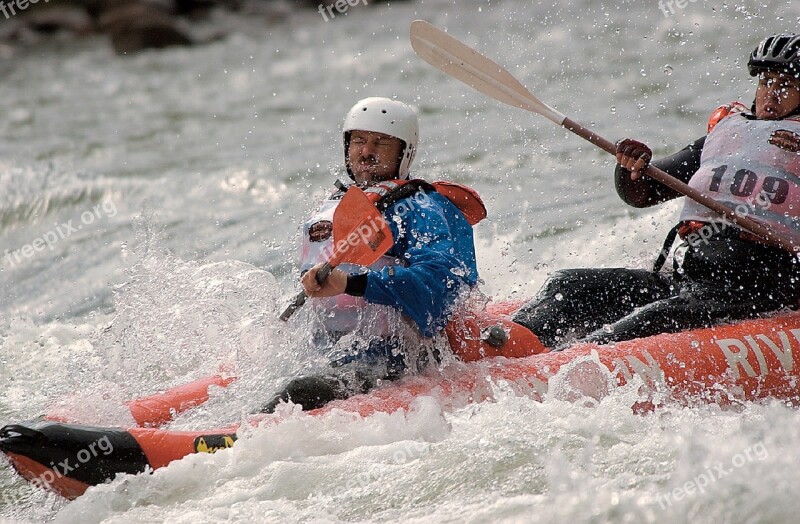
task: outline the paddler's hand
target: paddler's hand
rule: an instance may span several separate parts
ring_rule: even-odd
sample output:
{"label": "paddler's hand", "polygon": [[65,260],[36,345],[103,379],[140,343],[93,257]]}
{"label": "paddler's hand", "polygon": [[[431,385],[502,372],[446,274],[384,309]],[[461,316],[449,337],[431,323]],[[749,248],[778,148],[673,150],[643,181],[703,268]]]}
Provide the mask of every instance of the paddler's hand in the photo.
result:
{"label": "paddler's hand", "polygon": [[631,180],[637,180],[642,176],[642,172],[647,169],[652,158],[652,150],[644,143],[628,138],[618,141],[616,147],[616,158],[619,165],[631,172]]}
{"label": "paddler's hand", "polygon": [[800,135],[791,131],[785,130],[779,130],[772,133],[769,140],[770,144],[774,145],[790,152],[795,153],[800,153]]}
{"label": "paddler's hand", "polygon": [[321,263],[308,270],[301,278],[301,282],[307,296],[315,298],[328,297],[335,296],[344,293],[347,283],[347,274],[337,269],[333,269],[325,282],[321,285],[316,281],[316,276],[323,264]]}

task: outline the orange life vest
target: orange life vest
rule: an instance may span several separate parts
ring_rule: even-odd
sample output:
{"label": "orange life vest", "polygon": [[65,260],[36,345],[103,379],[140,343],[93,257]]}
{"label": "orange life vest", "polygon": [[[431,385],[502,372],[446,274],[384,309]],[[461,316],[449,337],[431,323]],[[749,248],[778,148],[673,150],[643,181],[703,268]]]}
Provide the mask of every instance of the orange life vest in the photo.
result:
{"label": "orange life vest", "polygon": [[748,110],[746,106],[737,101],[736,101],[720,106],[713,112],[708,121],[707,128],[707,134],[711,133],[718,123],[726,117],[732,114],[739,113],[746,113]]}
{"label": "orange life vest", "polygon": [[[487,358],[500,356],[512,358],[529,356],[547,351],[536,335],[523,326],[512,321],[511,314],[520,304],[513,308],[500,308],[489,306],[483,311],[459,310],[444,329],[454,354],[466,362]],[[395,180],[378,183],[364,190],[368,196],[382,211],[403,198],[412,198],[419,190],[434,190],[449,200],[461,211],[468,222],[474,226],[487,216],[485,205],[475,190],[469,187],[452,182],[438,181],[431,183],[417,179],[411,180]]]}
{"label": "orange life vest", "polygon": [[444,181],[436,181],[431,183],[420,179],[413,179],[409,180],[394,180],[381,182],[364,189],[364,193],[383,210],[402,199],[411,197],[421,190],[433,190],[446,198],[460,210],[470,225],[474,226],[487,216],[486,208],[481,198],[475,190],[462,184]]}

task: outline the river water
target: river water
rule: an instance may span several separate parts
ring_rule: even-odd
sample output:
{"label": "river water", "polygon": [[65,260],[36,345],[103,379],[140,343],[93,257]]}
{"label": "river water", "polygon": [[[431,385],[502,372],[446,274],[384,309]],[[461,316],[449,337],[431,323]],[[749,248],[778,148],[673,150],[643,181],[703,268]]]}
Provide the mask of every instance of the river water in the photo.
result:
{"label": "river water", "polygon": [[[665,3],[642,1],[421,0],[355,9],[326,22],[315,10],[296,14],[278,23],[238,19],[232,36],[208,46],[118,57],[102,41],[58,42],[20,50],[0,62],[0,424],[63,410],[85,422],[123,426],[131,422],[121,403],[232,366],[243,379],[228,392],[216,392],[208,406],[178,420],[175,428],[207,428],[241,419],[285,378],[321,360],[304,349],[302,323],[281,327],[274,317],[296,287],[298,226],[341,173],[341,119],[352,103],[366,96],[395,96],[418,107],[422,140],[415,172],[429,179],[449,179],[475,186],[488,204],[489,217],[474,230],[484,291],[501,299],[530,297],[553,270],[582,265],[647,267],[677,215],[680,202],[645,211],[628,208],[615,195],[610,157],[538,116],[497,103],[446,77],[414,56],[407,37],[411,20],[424,18],[499,61],[544,101],[613,140],[632,135],[650,143],[658,155],[670,153],[704,134],[707,116],[719,104],[735,100],[751,103],[755,82],[745,73],[746,55],[764,35],[798,28],[800,5],[792,0]],[[800,428],[798,412],[777,403],[746,404],[722,411],[713,406],[669,407],[646,416],[631,413],[637,395],[622,389],[597,404],[516,398],[498,383],[494,401],[451,411],[442,399],[421,397],[411,412],[356,418],[341,414],[295,418],[277,427],[256,429],[231,450],[187,459],[150,475],[120,478],[71,503],[24,483],[5,466],[0,469],[0,514],[18,521],[109,522],[790,522],[796,520]]]}

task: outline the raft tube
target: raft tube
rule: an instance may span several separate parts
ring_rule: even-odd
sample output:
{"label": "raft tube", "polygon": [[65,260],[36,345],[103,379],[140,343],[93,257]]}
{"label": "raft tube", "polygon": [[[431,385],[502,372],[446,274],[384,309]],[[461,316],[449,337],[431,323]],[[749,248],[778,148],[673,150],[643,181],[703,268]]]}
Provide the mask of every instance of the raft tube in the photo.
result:
{"label": "raft tube", "polygon": [[[472,362],[483,359],[501,356],[512,358],[519,358],[547,352],[547,350],[530,330],[512,321],[510,315],[521,307],[526,301],[499,301],[489,303],[483,312],[463,312],[447,325],[445,332],[453,353],[465,362]],[[210,387],[226,387],[237,379],[229,374],[221,374],[200,379],[192,383],[176,387],[163,392],[127,402],[127,406],[138,427],[160,427],[174,419],[177,415],[202,404],[208,400]],[[72,422],[63,417],[56,418],[62,422]]]}
{"label": "raft tube", "polygon": [[[496,357],[447,367],[439,376],[412,377],[345,400],[335,401],[320,409],[308,412],[312,417],[337,409],[368,416],[374,413],[409,409],[413,400],[421,396],[433,396],[441,399],[446,410],[493,398],[492,383],[503,383],[515,393],[540,400],[548,393],[551,378],[560,372],[560,384],[568,384],[571,398],[593,397],[598,400],[619,386],[638,382],[641,400],[633,409],[647,410],[666,402],[731,404],[764,399],[776,399],[795,404],[800,400],[800,312],[792,312],[778,316],[674,334],[666,334],[609,345],[580,344],[563,351],[518,358]],[[7,426],[0,431],[0,450],[6,453],[22,476],[38,485],[48,487],[69,498],[79,496],[90,486],[110,480],[120,473],[137,473],[162,467],[189,454],[214,451],[232,446],[236,439],[236,426],[199,432],[179,432],[153,428],[107,429],[40,420],[28,423]],[[264,415],[251,421],[281,423],[276,415]]]}

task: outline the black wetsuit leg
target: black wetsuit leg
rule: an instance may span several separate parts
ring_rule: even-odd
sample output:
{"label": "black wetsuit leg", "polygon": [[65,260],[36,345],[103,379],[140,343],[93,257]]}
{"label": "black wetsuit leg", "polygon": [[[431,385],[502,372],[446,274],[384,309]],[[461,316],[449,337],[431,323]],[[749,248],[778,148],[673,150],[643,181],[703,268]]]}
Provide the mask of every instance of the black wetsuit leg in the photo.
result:
{"label": "black wetsuit leg", "polygon": [[743,297],[698,298],[689,293],[681,293],[680,295],[656,301],[636,310],[617,321],[589,334],[582,341],[604,344],[665,333],[673,333],[685,330],[711,326],[721,322],[755,317],[760,313],[772,310],[776,308],[758,304],[747,300]]}
{"label": "black wetsuit leg", "polygon": [[619,268],[575,269],[558,271],[551,276],[534,299],[525,305],[514,314],[513,320],[529,329],[536,334],[545,346],[554,348],[584,336],[627,315],[639,307],[677,294],[677,290],[671,277],[649,271]]}
{"label": "black wetsuit leg", "polygon": [[405,355],[401,350],[401,341],[395,338],[383,338],[370,341],[366,348],[355,345],[346,355],[331,362],[331,371],[326,374],[302,376],[293,379],[259,411],[271,414],[282,401],[302,405],[303,410],[317,409],[334,400],[342,400],[354,395],[365,393],[373,388],[382,380],[395,380],[401,377],[406,367]]}
{"label": "black wetsuit leg", "polygon": [[261,413],[273,413],[279,404],[289,402],[301,405],[303,410],[310,410],[319,408],[334,400],[342,400],[359,393],[364,393],[373,388],[375,384],[371,377],[354,372],[351,377],[340,374],[334,374],[303,376],[291,380],[275,397],[262,407]]}
{"label": "black wetsuit leg", "polygon": [[796,309],[800,295],[800,267],[790,254],[779,249],[736,238],[718,238],[689,248],[682,263],[682,271],[688,278],[681,283],[681,289],[678,295],[653,302],[620,319],[604,329],[599,329],[588,335],[585,340],[600,343],[614,342],[664,333],[711,326],[724,322],[753,318],[763,313],[787,308]]}

